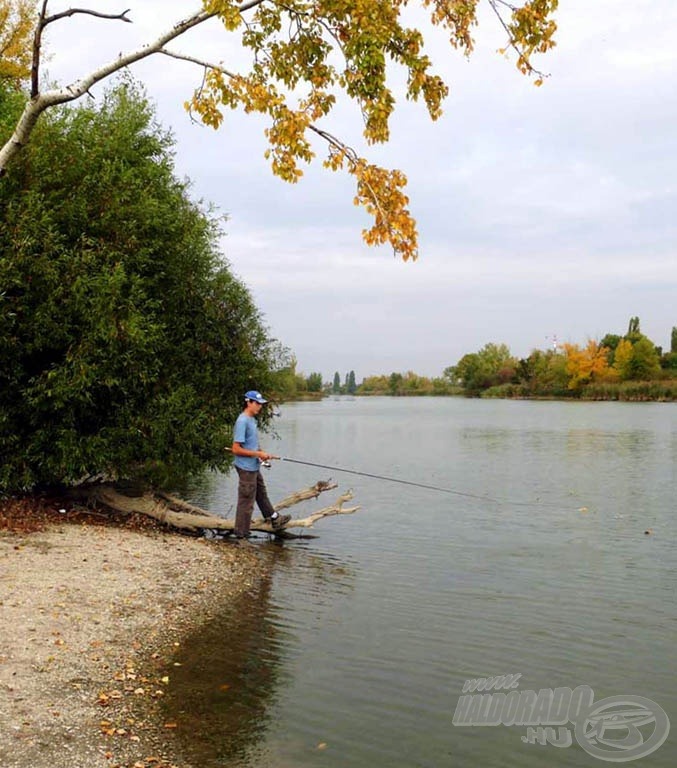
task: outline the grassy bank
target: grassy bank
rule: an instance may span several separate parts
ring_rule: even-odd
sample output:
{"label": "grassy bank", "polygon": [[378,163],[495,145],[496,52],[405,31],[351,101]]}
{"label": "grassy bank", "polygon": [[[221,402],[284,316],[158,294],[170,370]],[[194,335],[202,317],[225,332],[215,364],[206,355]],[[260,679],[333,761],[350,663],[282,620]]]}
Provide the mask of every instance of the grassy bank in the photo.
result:
{"label": "grassy bank", "polygon": [[484,398],[526,399],[577,399],[589,401],[661,402],[670,402],[677,401],[677,380],[673,379],[651,381],[605,382],[590,384],[577,391],[564,389],[554,390],[534,390],[526,385],[509,383],[487,389],[478,395]]}

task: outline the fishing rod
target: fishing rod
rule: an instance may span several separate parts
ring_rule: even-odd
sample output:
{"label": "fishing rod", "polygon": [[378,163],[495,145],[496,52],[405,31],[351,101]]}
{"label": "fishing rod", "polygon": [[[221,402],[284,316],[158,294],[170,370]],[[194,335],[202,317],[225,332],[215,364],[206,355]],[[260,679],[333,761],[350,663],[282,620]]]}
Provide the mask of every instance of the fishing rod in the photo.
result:
{"label": "fishing rod", "polygon": [[[276,460],[349,474],[426,489],[472,499],[501,504],[509,504],[519,506],[539,507],[552,506],[561,509],[561,505],[554,505],[541,502],[523,502],[494,498],[484,495],[475,494],[429,484],[422,483],[351,469],[301,460],[282,456],[271,455],[271,458]],[[270,468],[270,462],[262,462],[263,467]],[[232,452],[232,448],[225,449]]]}
{"label": "fishing rod", "polygon": [[537,507],[550,506],[555,506],[561,509],[561,505],[551,505],[540,502],[522,502],[503,499],[504,500],[494,498],[484,495],[475,494],[429,484],[420,483],[356,470],[293,459],[288,457],[274,456],[272,458],[291,463],[315,467],[349,474],[426,489],[472,499],[501,504],[510,504],[520,506],[533,506]]}

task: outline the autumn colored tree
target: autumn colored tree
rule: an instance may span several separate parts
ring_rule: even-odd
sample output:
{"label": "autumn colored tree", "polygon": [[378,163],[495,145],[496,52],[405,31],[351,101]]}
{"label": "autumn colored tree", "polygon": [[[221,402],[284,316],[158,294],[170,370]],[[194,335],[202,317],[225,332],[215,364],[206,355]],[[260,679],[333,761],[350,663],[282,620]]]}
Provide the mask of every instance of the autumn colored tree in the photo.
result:
{"label": "autumn colored tree", "polygon": [[0,0],[0,81],[16,87],[30,76],[32,53],[32,39],[37,17],[35,9],[35,3],[31,0]]}
{"label": "autumn colored tree", "polygon": [[[341,96],[355,102],[363,120],[363,135],[368,144],[387,142],[396,100],[387,80],[391,66],[401,67],[406,74],[405,97],[415,101],[422,100],[432,120],[439,118],[449,88],[433,70],[421,29],[407,27],[404,18],[406,3],[399,0],[257,0],[204,0],[198,8],[159,37],[67,85],[43,89],[40,72],[43,38],[50,25],[67,22],[68,17],[85,14],[105,20],[131,22],[131,9],[114,15],[77,7],[50,14],[47,0],[41,0],[32,33],[30,96],[11,136],[0,149],[0,176],[28,140],[41,114],[53,106],[80,98],[100,81],[148,56],[172,56],[202,69],[199,86],[186,105],[192,115],[215,129],[222,124],[225,109],[237,108],[267,116],[266,139],[273,173],[291,183],[302,177],[302,165],[316,157],[313,136],[322,139],[327,149],[323,164],[329,169],[346,171],[355,179],[355,203],[364,208],[374,221],[362,234],[368,245],[388,243],[405,260],[418,257],[418,234],[405,191],[406,177],[399,169],[383,169],[357,153],[342,139],[331,133],[325,122]],[[545,53],[554,46],[556,0],[524,0],[514,6],[502,0],[485,0],[506,32],[503,53],[513,52],[518,69],[540,85],[544,78],[531,62],[535,54]],[[250,68],[242,72],[171,49],[168,44],[213,19],[221,21],[223,33],[250,54]],[[451,46],[469,57],[474,47],[473,31],[478,22],[478,8],[482,0],[420,0],[432,24],[447,31]],[[0,66],[25,68],[28,36],[20,29],[11,40],[22,41],[25,50],[0,49]],[[15,19],[21,8],[30,7],[30,0],[0,0]]]}
{"label": "autumn colored tree", "polygon": [[[593,382],[606,380],[615,378],[615,372],[610,368],[608,358],[608,349],[591,339],[583,349],[579,345],[566,343],[564,347],[566,356],[566,369],[569,376],[568,388],[572,390],[579,390],[586,385]],[[618,355],[618,348],[615,353]]]}
{"label": "autumn colored tree", "polygon": [[620,380],[623,381],[631,379],[633,372],[632,364],[633,358],[633,345],[627,338],[622,338],[617,345],[614,356],[613,364],[613,368],[617,373]]}

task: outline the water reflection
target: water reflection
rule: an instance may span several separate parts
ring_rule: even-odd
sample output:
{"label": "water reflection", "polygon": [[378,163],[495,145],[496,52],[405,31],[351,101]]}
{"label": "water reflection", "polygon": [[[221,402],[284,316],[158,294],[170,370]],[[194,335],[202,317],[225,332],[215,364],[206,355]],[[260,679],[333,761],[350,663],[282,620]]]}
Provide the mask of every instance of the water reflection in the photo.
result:
{"label": "water reflection", "polygon": [[[295,632],[273,597],[276,589],[288,587],[289,578],[293,580],[295,594],[301,597],[300,609],[308,595],[318,623],[322,621],[322,606],[328,606],[333,596],[350,590],[350,583],[354,575],[349,565],[335,557],[309,553],[276,543],[257,542],[255,546],[266,562],[260,573],[254,575],[246,590],[223,606],[218,612],[186,638],[164,674],[170,675],[171,684],[163,703],[163,717],[178,724],[176,735],[177,748],[191,764],[206,766],[243,766],[269,760],[267,742],[279,716],[279,693],[290,681],[292,660],[302,652]],[[312,617],[304,616],[304,624],[312,624]]]}

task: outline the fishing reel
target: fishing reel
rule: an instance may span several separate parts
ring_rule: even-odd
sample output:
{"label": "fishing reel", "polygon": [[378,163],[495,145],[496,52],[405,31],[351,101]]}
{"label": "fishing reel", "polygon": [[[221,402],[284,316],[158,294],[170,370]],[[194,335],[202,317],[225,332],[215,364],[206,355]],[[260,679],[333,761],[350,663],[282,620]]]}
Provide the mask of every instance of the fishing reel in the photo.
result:
{"label": "fishing reel", "polygon": [[268,460],[264,461],[260,461],[260,463],[261,467],[265,467],[266,469],[270,469],[272,465],[271,465],[270,461],[266,461]]}

